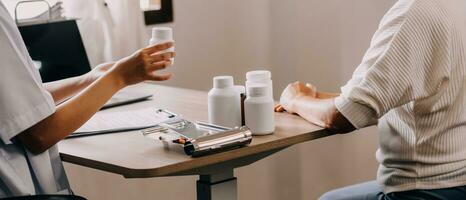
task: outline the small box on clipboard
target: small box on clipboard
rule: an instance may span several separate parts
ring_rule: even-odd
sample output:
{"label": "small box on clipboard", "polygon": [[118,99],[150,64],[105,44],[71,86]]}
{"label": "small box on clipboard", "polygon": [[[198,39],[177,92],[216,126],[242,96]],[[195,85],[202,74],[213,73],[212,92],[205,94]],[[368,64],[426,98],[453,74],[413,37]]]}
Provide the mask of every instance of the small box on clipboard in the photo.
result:
{"label": "small box on clipboard", "polygon": [[229,150],[246,146],[252,142],[252,132],[246,127],[236,128],[232,129],[224,127],[199,122],[195,123],[184,119],[180,117],[176,117],[171,120],[160,124],[158,126],[142,130],[142,134],[145,136],[163,143],[165,148],[169,149],[182,147],[184,152],[188,155],[195,157],[217,153]]}

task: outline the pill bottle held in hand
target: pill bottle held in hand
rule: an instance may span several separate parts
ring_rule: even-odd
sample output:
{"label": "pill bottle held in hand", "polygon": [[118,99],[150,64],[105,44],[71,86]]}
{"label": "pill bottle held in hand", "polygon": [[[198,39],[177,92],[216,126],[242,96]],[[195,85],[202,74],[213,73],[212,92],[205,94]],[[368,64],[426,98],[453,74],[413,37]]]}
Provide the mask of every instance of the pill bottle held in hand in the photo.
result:
{"label": "pill bottle held in hand", "polygon": [[[174,42],[173,31],[173,29],[169,27],[154,27],[152,30],[152,37],[149,42],[149,45],[160,44],[160,43],[169,42]],[[162,52],[173,52],[175,51],[175,47],[172,47]],[[174,58],[171,58],[172,64],[174,64]]]}
{"label": "pill bottle held in hand", "polygon": [[245,121],[246,125],[251,131],[255,135],[265,135],[272,134],[275,130],[275,123],[274,102],[273,98],[269,95],[269,87],[265,84],[250,84],[247,89],[247,97],[244,103],[245,115]]}

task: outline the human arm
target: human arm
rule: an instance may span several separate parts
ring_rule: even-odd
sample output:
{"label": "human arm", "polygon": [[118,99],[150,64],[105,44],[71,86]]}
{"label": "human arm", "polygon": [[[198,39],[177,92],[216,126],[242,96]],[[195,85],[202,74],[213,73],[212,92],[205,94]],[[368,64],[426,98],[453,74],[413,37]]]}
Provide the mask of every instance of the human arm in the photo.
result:
{"label": "human arm", "polygon": [[174,43],[167,43],[153,46],[140,50],[129,56],[120,60],[106,73],[81,92],[67,101],[57,107],[56,112],[19,134],[17,137],[30,151],[37,154],[43,152],[63,139],[80,127],[93,115],[119,90],[129,85],[135,84],[147,80],[161,81],[168,80],[172,74],[163,74],[159,75],[157,71],[165,68],[171,64],[170,58],[174,57],[174,52],[170,52],[159,54],[157,53],[171,47]]}
{"label": "human arm", "polygon": [[296,83],[289,84],[282,94],[280,100],[280,104],[285,111],[292,113],[296,113],[308,121],[324,128],[340,133],[346,133],[355,130],[355,127],[339,112],[334,103],[336,94],[328,93],[324,93],[326,98],[318,98],[318,92],[313,91],[315,88],[300,82],[294,82]]}
{"label": "human arm", "polygon": [[[307,96],[311,96],[316,98],[317,99],[329,99],[338,97],[340,94],[341,93],[324,92],[320,91],[319,92],[315,86],[309,83],[304,84],[306,85],[300,85],[302,86],[301,91],[305,92]],[[285,110],[281,104],[280,103],[275,106],[275,111],[278,112],[284,112]],[[308,88],[304,88],[304,86],[306,87]]]}
{"label": "human arm", "polygon": [[55,103],[57,105],[65,101],[84,89],[106,73],[115,63],[110,61],[109,63],[105,63],[101,64],[96,67],[91,71],[83,75],[56,81],[43,84],[46,90],[51,93]]}
{"label": "human arm", "polygon": [[319,92],[318,90],[316,98],[321,99],[328,99],[335,98],[341,95],[340,94],[340,93],[323,92]]}
{"label": "human arm", "polygon": [[307,93],[308,93],[312,94],[310,95],[318,99],[328,99],[337,97],[341,94],[340,93],[336,93],[328,92],[318,91],[316,86],[313,85],[309,83],[306,83],[305,86],[311,90],[307,90],[306,88]]}

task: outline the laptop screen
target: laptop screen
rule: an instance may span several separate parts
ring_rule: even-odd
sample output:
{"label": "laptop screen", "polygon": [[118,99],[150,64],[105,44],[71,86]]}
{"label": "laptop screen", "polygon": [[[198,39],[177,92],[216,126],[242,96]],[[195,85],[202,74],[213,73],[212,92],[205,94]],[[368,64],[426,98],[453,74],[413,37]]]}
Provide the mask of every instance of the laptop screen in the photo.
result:
{"label": "laptop screen", "polygon": [[29,53],[33,60],[37,63],[43,82],[48,82],[67,78],[81,75],[89,72],[91,68],[82,40],[78,27],[75,20],[65,20],[56,22],[19,26],[20,32],[27,47]]}

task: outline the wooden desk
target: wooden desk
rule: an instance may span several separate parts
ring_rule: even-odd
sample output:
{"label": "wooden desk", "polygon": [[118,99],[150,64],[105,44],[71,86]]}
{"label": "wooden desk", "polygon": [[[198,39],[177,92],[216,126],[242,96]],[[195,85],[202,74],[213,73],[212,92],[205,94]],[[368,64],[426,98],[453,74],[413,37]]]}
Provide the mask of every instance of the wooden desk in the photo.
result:
{"label": "wooden desk", "polygon": [[[146,138],[138,131],[68,139],[59,143],[59,150],[63,161],[104,171],[120,174],[126,178],[142,178],[185,175],[200,175],[200,179],[197,183],[198,193],[198,199],[236,199],[236,179],[233,175],[233,169],[250,164],[292,145],[331,135],[321,128],[307,122],[298,116],[282,113],[276,113],[276,132],[272,135],[254,137],[252,143],[247,147],[207,156],[198,158],[191,158],[179,152],[165,150],[162,144]],[[152,100],[106,110],[101,112],[111,112],[149,107],[168,109],[193,121],[207,121],[207,92],[146,84],[141,84],[126,89],[142,91],[155,94]]]}

